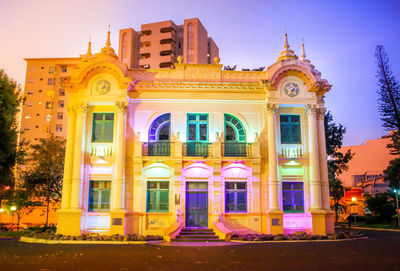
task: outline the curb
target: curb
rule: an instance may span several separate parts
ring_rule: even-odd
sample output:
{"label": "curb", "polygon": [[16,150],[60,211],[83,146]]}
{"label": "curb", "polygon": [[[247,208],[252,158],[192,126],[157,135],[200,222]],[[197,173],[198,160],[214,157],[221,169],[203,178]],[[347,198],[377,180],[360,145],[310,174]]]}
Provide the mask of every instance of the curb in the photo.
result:
{"label": "curb", "polygon": [[28,237],[21,237],[19,241],[22,242],[30,243],[51,244],[120,244],[125,244],[134,245],[147,244],[147,241],[94,241],[74,240],[54,240],[40,239]]}
{"label": "curb", "polygon": [[368,230],[384,231],[396,232],[400,232],[400,229],[389,229],[379,228],[375,228],[359,227],[352,227],[353,229]]}
{"label": "curb", "polygon": [[336,242],[347,241],[360,240],[367,239],[369,238],[365,236],[365,237],[354,238],[348,239],[331,239],[313,240],[289,240],[263,241],[247,241],[235,240],[231,240],[231,242],[236,242],[252,244],[253,243],[289,243],[308,242]]}

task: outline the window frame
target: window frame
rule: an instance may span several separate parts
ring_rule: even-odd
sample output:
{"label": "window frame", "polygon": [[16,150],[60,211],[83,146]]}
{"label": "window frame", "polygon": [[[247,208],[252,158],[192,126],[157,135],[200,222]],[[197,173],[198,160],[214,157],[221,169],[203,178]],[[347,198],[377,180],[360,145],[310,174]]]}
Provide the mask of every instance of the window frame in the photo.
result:
{"label": "window frame", "polygon": [[[207,113],[187,113],[187,142],[197,142],[208,143],[209,141],[209,114]],[[202,124],[206,124],[207,128],[206,136],[206,140],[200,140],[200,125],[204,125]],[[195,129],[195,134],[196,132],[195,139],[196,140],[190,140],[189,127],[190,124],[194,124],[196,128]],[[200,116],[206,116],[207,118],[207,120],[200,120]],[[189,116],[195,116],[195,120],[189,120]]]}
{"label": "window frame", "polygon": [[[168,213],[169,211],[169,203],[170,181],[168,180],[148,180],[146,184],[146,212],[153,213]],[[161,193],[165,193],[166,191],[167,195],[167,202],[165,203],[161,203]],[[150,193],[155,191],[156,195],[156,201],[154,202],[150,202]],[[165,183],[169,184],[167,189],[163,188],[161,188],[161,183]],[[155,188],[150,188],[149,185],[151,183],[157,183],[157,187]],[[167,204],[167,208],[165,209],[161,209],[161,207],[159,207],[163,204]],[[157,207],[155,208],[150,208],[150,205],[154,205]]]}
{"label": "window frame", "polygon": [[[114,142],[114,138],[115,118],[115,113],[113,112],[93,112],[92,117],[92,131],[91,142],[94,143],[112,143]],[[105,123],[108,122],[112,122],[112,139],[109,141],[105,141],[104,138],[106,133],[105,132]],[[100,139],[96,139],[95,134],[95,122],[101,122],[101,134],[99,138]],[[96,114],[103,114],[103,119],[101,120],[96,120],[95,115]],[[106,120],[106,114],[112,114],[113,116],[113,120]]]}
{"label": "window frame", "polygon": [[[299,114],[280,114],[280,136],[281,144],[302,144],[301,122],[301,115]],[[289,135],[285,136],[289,139],[286,141],[285,142],[283,137],[284,135],[283,133],[282,124],[288,125],[289,126],[288,130],[290,131],[289,134]],[[293,126],[299,126],[297,127],[298,131],[298,141],[294,142],[294,137],[292,132]],[[291,118],[295,116],[298,117],[299,121],[297,122],[291,122]],[[282,122],[282,116],[287,116],[289,121],[287,122]]]}
{"label": "window frame", "polygon": [[[112,181],[110,180],[89,180],[88,197],[88,212],[101,212],[110,211],[111,207],[111,197]],[[98,197],[97,206],[101,206],[108,203],[102,203],[101,199],[103,195],[101,192],[108,192],[109,194],[108,196],[109,200],[108,204],[108,208],[92,208],[90,207],[91,203],[93,203],[91,191],[95,191],[98,192]],[[91,188],[91,183],[93,183],[94,182],[98,182],[102,184],[105,183],[109,184],[109,187],[103,188],[105,187],[97,188]]]}
{"label": "window frame", "polygon": [[[304,203],[305,205],[304,190],[304,182],[283,181],[282,181],[282,210],[286,213],[305,213],[305,208]],[[296,204],[295,201],[295,193],[299,193],[300,191],[302,194],[302,204]],[[290,197],[291,203],[289,204],[285,204],[284,196],[284,192],[286,192],[290,193]],[[301,190],[295,189],[294,188],[293,184],[299,184],[303,185]],[[284,184],[290,184],[290,190],[284,189]],[[285,210],[285,206],[291,206],[291,210]],[[302,206],[302,210],[296,210],[296,206]]]}
{"label": "window frame", "polygon": [[[228,213],[247,213],[248,211],[248,194],[247,196],[248,190],[248,185],[247,181],[226,181],[225,184],[225,212]],[[238,201],[238,193],[246,195],[245,196],[245,210],[239,210],[238,206],[244,204],[239,204]],[[228,203],[227,196],[228,193],[234,193],[234,199],[233,203]],[[237,188],[237,183],[245,184],[245,189],[241,189]],[[231,183],[235,184],[233,189],[229,189],[228,190],[227,185]],[[230,210],[228,209],[228,205],[233,205],[234,209],[235,210]]]}

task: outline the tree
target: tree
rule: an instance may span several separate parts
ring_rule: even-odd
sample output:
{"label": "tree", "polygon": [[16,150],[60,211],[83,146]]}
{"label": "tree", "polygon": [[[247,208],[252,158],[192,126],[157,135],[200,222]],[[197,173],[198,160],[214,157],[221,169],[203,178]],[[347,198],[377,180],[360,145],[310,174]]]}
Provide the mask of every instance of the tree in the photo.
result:
{"label": "tree", "polygon": [[[17,215],[17,230],[19,229],[20,219],[24,216],[28,214],[33,211],[33,206],[40,206],[40,202],[34,201],[31,200],[31,192],[28,190],[22,188],[18,188],[12,191],[12,193],[6,203],[6,208]],[[15,210],[11,209],[15,207]]]}
{"label": "tree", "polygon": [[388,167],[387,168],[384,172],[385,177],[385,181],[389,181],[391,187],[396,187],[394,188],[400,189],[400,158],[396,158],[396,159],[391,160]]}
{"label": "tree", "polygon": [[24,173],[24,184],[27,189],[33,192],[35,196],[45,199],[46,207],[46,227],[48,223],[48,215],[51,202],[52,203],[57,203],[61,198],[64,160],[65,156],[65,139],[51,135],[46,139],[41,138],[39,144],[33,145],[31,147],[32,151],[28,160],[32,162],[33,166]]}
{"label": "tree", "polygon": [[352,158],[354,154],[349,150],[344,154],[338,151],[342,146],[343,139],[346,129],[343,125],[334,123],[332,115],[329,111],[325,114],[324,123],[325,129],[326,147],[328,158],[328,174],[330,194],[334,202],[332,206],[335,212],[335,220],[337,223],[339,212],[345,212],[348,208],[340,201],[344,196],[345,189],[340,179],[338,179],[338,176],[348,169],[348,163]]}
{"label": "tree", "polygon": [[400,154],[400,116],[399,112],[400,108],[400,90],[398,81],[392,73],[387,53],[382,45],[377,45],[375,55],[377,67],[377,75],[379,90],[377,91],[378,95],[378,107],[383,123],[383,127],[387,130],[391,132],[392,143],[387,146],[391,149],[391,153],[396,155]]}
{"label": "tree", "polygon": [[224,65],[223,70],[230,70],[235,71],[237,66],[237,65],[232,66],[232,67],[228,65],[229,66],[225,66]]}
{"label": "tree", "polygon": [[20,95],[21,90],[17,83],[9,78],[4,71],[0,69],[0,151],[0,205],[2,200],[6,195],[3,190],[7,187],[11,187],[7,191],[11,191],[14,186],[14,177],[13,170],[17,162],[21,157],[22,152],[19,152],[17,144],[18,134],[17,114],[19,110],[19,107],[23,101]]}
{"label": "tree", "polygon": [[392,216],[396,213],[396,210],[394,206],[394,200],[389,193],[379,193],[374,196],[368,195],[365,196],[365,203],[367,207],[372,213],[373,215],[378,216],[381,220],[382,221],[390,221]]}
{"label": "tree", "polygon": [[[265,69],[265,67],[258,67],[260,68],[251,69],[251,71],[264,71]],[[250,69],[248,68],[242,68],[242,71],[250,71]]]}

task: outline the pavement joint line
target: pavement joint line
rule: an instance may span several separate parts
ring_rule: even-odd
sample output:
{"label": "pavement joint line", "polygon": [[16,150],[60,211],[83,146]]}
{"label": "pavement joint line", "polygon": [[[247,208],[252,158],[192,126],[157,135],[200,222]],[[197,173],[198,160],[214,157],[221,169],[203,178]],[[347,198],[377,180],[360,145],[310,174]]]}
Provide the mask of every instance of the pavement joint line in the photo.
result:
{"label": "pavement joint line", "polygon": [[[20,237],[19,242],[31,243],[48,244],[74,244],[78,245],[83,244],[111,244],[118,245],[116,244],[122,245],[121,244],[125,245],[129,244],[130,245],[153,244],[158,245],[153,241],[95,241],[73,240],[52,240],[40,239],[28,237]],[[293,240],[259,241],[252,241],[232,240],[229,242],[242,243],[246,243],[250,244],[255,243],[294,243],[317,242],[333,242],[350,241],[368,239],[367,235],[364,237],[355,238],[347,239],[334,239],[312,240]]]}
{"label": "pavement joint line", "polygon": [[384,231],[396,232],[400,232],[400,229],[392,229],[376,228],[360,227],[352,227],[353,229],[368,230]]}
{"label": "pavement joint line", "polygon": [[313,240],[287,240],[261,241],[249,241],[235,240],[231,240],[231,242],[235,242],[250,243],[289,243],[308,242],[335,242],[348,241],[359,240],[368,239],[368,237],[366,236],[364,237],[355,238],[345,239],[331,239]]}

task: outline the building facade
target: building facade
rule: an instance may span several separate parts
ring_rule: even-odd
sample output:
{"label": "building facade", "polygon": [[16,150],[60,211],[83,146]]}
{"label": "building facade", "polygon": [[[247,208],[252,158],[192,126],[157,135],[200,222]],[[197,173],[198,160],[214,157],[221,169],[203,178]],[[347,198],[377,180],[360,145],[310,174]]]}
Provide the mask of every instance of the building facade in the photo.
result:
{"label": "building facade", "polygon": [[107,234],[156,234],[173,236],[180,228],[191,227],[213,228],[217,233],[236,232],[252,232],[276,234],[300,231],[323,235],[333,232],[333,216],[330,208],[325,144],[324,117],[325,110],[323,96],[331,87],[305,56],[304,47],[299,59],[290,48],[285,33],[285,46],[278,59],[264,71],[224,71],[217,56],[212,64],[184,64],[184,58],[178,57],[173,69],[131,69],[119,59],[109,44],[109,31],[106,46],[97,54],[83,56],[65,83],[69,96],[67,142],[61,207],[58,211],[58,233],[76,235],[86,232],[101,232]]}
{"label": "building facade", "polygon": [[[220,53],[214,41],[208,36],[207,31],[197,18],[184,20],[184,25],[177,25],[173,22],[169,21],[146,24],[141,26],[141,31],[136,31],[132,28],[119,30],[119,52],[118,57],[121,62],[127,65],[128,69],[169,68],[175,62],[178,55],[182,55],[187,63],[207,64]],[[82,57],[75,58],[26,58],[27,68],[24,93],[26,101],[22,109],[21,131],[23,131],[22,138],[31,143],[38,143],[39,138],[47,137],[49,133],[66,138],[67,134],[67,114],[68,92],[63,83],[65,78],[71,75],[72,68],[76,68]]]}

